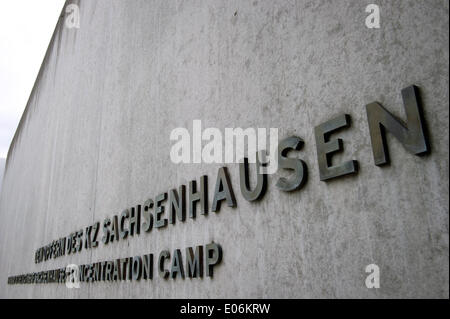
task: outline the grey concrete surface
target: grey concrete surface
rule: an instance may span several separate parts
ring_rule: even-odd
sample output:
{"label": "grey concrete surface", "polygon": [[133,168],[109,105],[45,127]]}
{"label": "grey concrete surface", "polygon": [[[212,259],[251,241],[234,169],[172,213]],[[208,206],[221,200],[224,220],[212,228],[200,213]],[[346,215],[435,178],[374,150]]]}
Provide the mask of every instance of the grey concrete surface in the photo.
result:
{"label": "grey concrete surface", "polygon": [[[449,164],[449,1],[258,1],[100,1],[75,1],[80,7],[80,29],[66,29],[62,14],[9,152],[0,201],[0,298],[176,298],[244,297],[301,298],[449,298]],[[278,127],[280,138],[298,134],[306,143],[299,155],[308,165],[309,180],[304,188],[296,193],[283,193],[274,186],[280,174],[270,175],[268,192],[260,203],[247,203],[239,192],[238,165],[228,164],[238,208],[223,207],[218,215],[214,213],[110,245],[34,265],[35,249],[123,210],[207,173],[210,180],[209,191],[212,195],[218,164],[171,164],[169,132],[175,127],[192,127],[192,119],[201,119],[205,127]],[[223,246],[223,259],[213,278],[164,280],[157,276],[150,282],[128,282],[84,284],[78,290],[55,284],[7,285],[7,276],[103,260],[205,244],[213,240]],[[411,84],[420,86],[432,152],[426,157],[411,156],[390,134],[387,139],[393,163],[383,169],[374,165],[364,105],[377,100],[399,117],[405,119],[400,90]],[[335,135],[344,139],[345,151],[336,160],[357,159],[361,167],[358,175],[325,183],[319,180],[313,127],[343,112],[352,115],[352,127]],[[381,7],[381,29],[365,28],[365,5],[374,2]],[[372,263],[379,265],[381,273],[380,289],[365,288],[365,266]]]}
{"label": "grey concrete surface", "polygon": [[4,158],[0,158],[0,194],[1,192],[2,184],[4,172],[6,161]]}

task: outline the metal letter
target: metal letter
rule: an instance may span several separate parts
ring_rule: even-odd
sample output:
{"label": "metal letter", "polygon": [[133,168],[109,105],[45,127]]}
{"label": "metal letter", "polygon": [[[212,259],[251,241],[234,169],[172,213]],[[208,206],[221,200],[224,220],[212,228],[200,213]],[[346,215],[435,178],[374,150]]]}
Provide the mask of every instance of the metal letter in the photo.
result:
{"label": "metal letter", "polygon": [[208,176],[204,175],[200,177],[200,189],[201,190],[197,191],[197,184],[196,180],[194,180],[189,182],[189,214],[190,218],[196,218],[196,202],[200,201],[201,210],[201,214],[205,215],[208,211],[208,198],[207,177]]}
{"label": "metal letter", "polygon": [[304,141],[300,138],[296,136],[292,136],[282,140],[278,146],[278,167],[294,171],[293,177],[289,179],[282,177],[279,178],[276,184],[277,187],[283,191],[290,192],[302,188],[306,182],[307,178],[307,167],[305,162],[299,159],[295,158],[288,158],[287,155],[290,150],[300,150],[304,144]]}
{"label": "metal letter", "polygon": [[169,205],[169,223],[174,225],[175,221],[175,214],[181,222],[185,220],[186,204],[185,196],[186,192],[185,189],[185,185],[181,185],[179,189],[180,197],[180,199],[177,192],[175,188],[169,191],[169,201],[168,199]]}
{"label": "metal letter", "polygon": [[148,255],[143,255],[143,269],[142,274],[143,279],[152,279],[153,277],[153,254],[146,254]]}
{"label": "metal letter", "polygon": [[162,250],[159,256],[158,263],[158,270],[160,277],[161,277],[165,279],[169,278],[170,272],[164,268],[164,260],[170,258],[170,252],[166,250]]}
{"label": "metal letter", "polygon": [[121,280],[120,262],[120,259],[115,260],[117,261],[112,261],[113,265],[112,280],[114,281]]}
{"label": "metal letter", "polygon": [[240,189],[243,196],[247,201],[253,201],[260,200],[264,195],[267,189],[267,174],[260,174],[259,169],[261,165],[258,153],[256,155],[256,169],[257,181],[254,190],[251,190],[250,184],[249,169],[248,158],[246,157],[243,158],[243,162],[239,163],[240,181]]}
{"label": "metal letter", "polygon": [[144,204],[144,213],[143,213],[145,221],[142,226],[143,226],[143,228],[144,232],[148,232],[152,229],[153,225],[153,214],[151,214],[150,209],[152,209],[154,204],[153,200],[152,199],[148,199]]}
{"label": "metal letter", "polygon": [[140,280],[142,272],[142,260],[140,256],[135,256],[134,258],[133,256],[132,267],[132,279],[135,280]]}
{"label": "metal letter", "polygon": [[111,229],[110,241],[113,242],[114,240],[117,241],[119,240],[119,236],[118,221],[118,216],[114,214],[112,222]]}
{"label": "metal letter", "polygon": [[171,273],[171,278],[176,279],[178,273],[180,273],[182,279],[183,278],[184,279],[185,278],[184,269],[182,261],[182,257],[181,252],[179,249],[175,249],[174,254],[172,258]]}
{"label": "metal letter", "polygon": [[331,160],[332,154],[343,150],[343,143],[342,139],[336,139],[329,141],[329,135],[337,130],[341,128],[350,126],[350,117],[348,114],[344,114],[315,127],[315,135],[319,168],[320,178],[321,181],[325,181],[331,179],[344,175],[357,173],[358,167],[356,160],[351,160],[338,165],[332,166],[332,162]]}
{"label": "metal letter", "polygon": [[397,140],[401,142],[405,149],[413,154],[418,155],[424,154],[429,152],[429,146],[426,132],[425,123],[421,106],[418,87],[413,85],[403,89],[401,92],[405,111],[407,119],[407,124],[397,118],[385,109],[380,103],[376,102],[367,105],[366,108],[370,134],[375,165],[380,166],[390,163],[388,148],[386,141],[385,131],[390,132]]}
{"label": "metal letter", "polygon": [[161,206],[161,203],[166,200],[167,196],[167,193],[162,193],[155,198],[156,203],[155,218],[155,226],[156,228],[165,227],[167,224],[167,218],[161,219],[161,217],[164,212],[164,206]]}
{"label": "metal letter", "polygon": [[131,215],[129,220],[130,234],[132,237],[135,234],[139,235],[140,233],[140,219],[141,209],[141,205],[137,205],[136,209],[135,207],[132,207],[131,210]]}
{"label": "metal letter", "polygon": [[213,267],[217,264],[221,262],[222,258],[222,249],[220,245],[215,243],[211,243],[211,244],[206,245],[205,250],[206,250],[205,261],[207,276],[213,277]]}
{"label": "metal letter", "polygon": [[202,277],[203,277],[203,247],[201,246],[197,246],[195,250],[195,255],[193,249],[190,247],[186,248],[186,262],[187,276],[191,278]]}
{"label": "metal letter", "polygon": [[125,219],[129,218],[129,211],[130,210],[126,209],[125,210],[124,209],[120,215],[119,228],[120,239],[125,239],[128,235],[128,230],[126,229],[124,229],[124,225]]}
{"label": "metal letter", "polygon": [[86,226],[85,237],[85,249],[91,248],[92,247],[91,236],[92,226],[88,226],[87,228]]}
{"label": "metal letter", "polygon": [[217,181],[216,182],[214,195],[212,207],[212,212],[216,212],[220,210],[220,205],[222,200],[226,199],[228,207],[236,207],[236,202],[227,169],[226,167],[221,167],[218,171]]}
{"label": "metal letter", "polygon": [[100,225],[100,223],[98,222],[96,222],[93,227],[94,234],[93,237],[92,247],[96,247],[98,246],[98,242],[97,238]]}

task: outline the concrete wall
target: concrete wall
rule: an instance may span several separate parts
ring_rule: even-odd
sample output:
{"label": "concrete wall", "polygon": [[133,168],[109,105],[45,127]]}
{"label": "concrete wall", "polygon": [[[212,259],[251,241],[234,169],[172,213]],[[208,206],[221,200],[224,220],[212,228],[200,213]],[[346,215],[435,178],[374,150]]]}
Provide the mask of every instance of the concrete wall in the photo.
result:
{"label": "concrete wall", "polygon": [[6,160],[4,158],[0,158],[0,193],[1,191],[3,178],[5,166]]}
{"label": "concrete wall", "polygon": [[[0,297],[42,297],[73,298],[122,297],[127,298],[194,297],[358,298],[449,297],[449,238],[448,227],[449,201],[449,137],[449,24],[448,1],[190,1],[80,1],[80,29],[67,29],[61,16],[22,120],[10,149],[0,201]],[[237,200],[237,209],[224,206],[218,214],[214,213],[122,241],[34,265],[35,249],[166,191],[207,173],[210,181],[209,190],[212,195],[219,164],[171,164],[169,133],[176,127],[192,128],[192,119],[201,119],[205,127],[278,127],[280,139],[295,134],[305,139],[305,148],[298,154],[308,165],[309,181],[300,192],[283,193],[274,186],[280,174],[270,175],[268,192],[260,203],[247,203],[240,193],[238,164],[227,164]],[[67,289],[63,284],[7,285],[7,276],[103,260],[205,244],[213,240],[223,245],[223,262],[216,269],[214,278],[165,280],[156,276],[152,281],[85,284],[79,289]],[[424,157],[413,156],[390,134],[387,139],[393,163],[383,169],[374,165],[365,108],[366,104],[377,100],[398,117],[405,119],[400,90],[412,83],[420,87],[431,141],[431,154]],[[360,162],[359,174],[326,183],[320,181],[313,127],[344,112],[352,116],[352,126],[336,135],[344,139],[345,152],[335,157],[337,162],[353,158]],[[381,7],[381,29],[370,29],[365,27],[365,5],[375,2]],[[375,262],[381,269],[381,289],[366,289],[364,266]]]}

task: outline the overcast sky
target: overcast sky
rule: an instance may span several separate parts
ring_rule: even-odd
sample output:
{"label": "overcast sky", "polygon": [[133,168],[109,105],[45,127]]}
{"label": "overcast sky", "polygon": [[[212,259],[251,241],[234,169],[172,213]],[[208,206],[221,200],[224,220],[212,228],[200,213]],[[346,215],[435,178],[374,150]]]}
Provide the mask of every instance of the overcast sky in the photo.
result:
{"label": "overcast sky", "polygon": [[64,4],[64,0],[0,0],[0,158],[6,158],[9,146],[27,102],[37,75],[60,13]]}

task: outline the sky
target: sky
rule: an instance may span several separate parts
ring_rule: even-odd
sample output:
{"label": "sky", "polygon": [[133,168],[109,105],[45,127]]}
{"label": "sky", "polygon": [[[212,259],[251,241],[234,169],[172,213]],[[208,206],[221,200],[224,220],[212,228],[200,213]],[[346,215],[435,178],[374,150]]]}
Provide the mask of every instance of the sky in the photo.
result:
{"label": "sky", "polygon": [[65,1],[61,0],[0,0],[0,158],[5,158],[33,86],[55,27]]}

